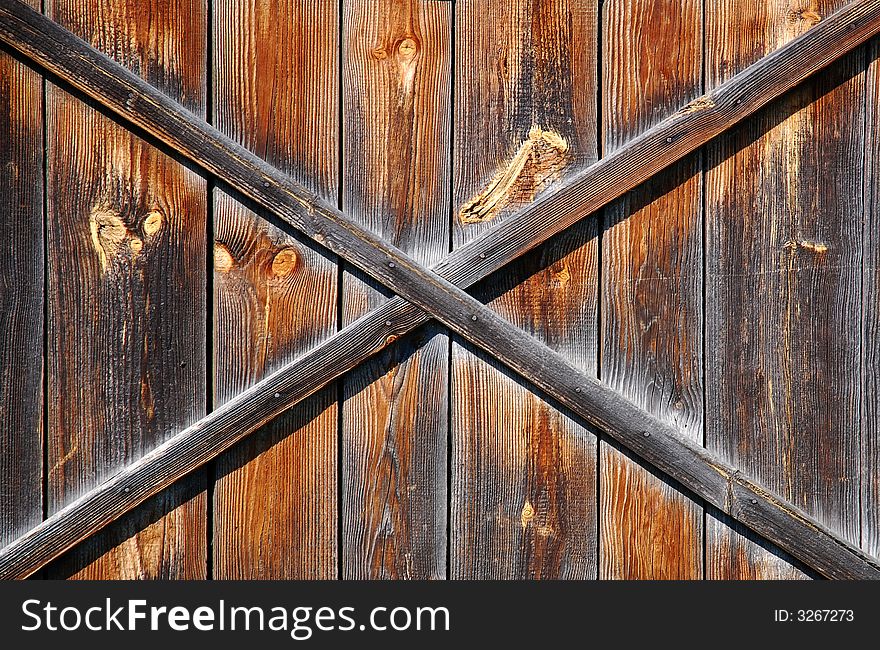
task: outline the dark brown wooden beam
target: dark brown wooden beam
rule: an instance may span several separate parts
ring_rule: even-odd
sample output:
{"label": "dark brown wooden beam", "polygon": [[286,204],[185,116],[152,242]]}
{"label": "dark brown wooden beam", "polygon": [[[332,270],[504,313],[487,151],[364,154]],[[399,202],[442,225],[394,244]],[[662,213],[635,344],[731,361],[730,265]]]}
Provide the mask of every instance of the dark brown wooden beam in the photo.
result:
{"label": "dark brown wooden beam", "polygon": [[[152,88],[44,18],[11,0],[0,1],[0,37],[227,182],[309,235],[327,245],[513,368],[565,405],[598,426],[699,495],[830,577],[880,577],[879,564],[788,504],[765,491],[704,450],[681,439],[668,427],[598,382],[584,375],[547,347],[507,323],[459,289],[416,264],[390,246],[350,224],[337,210],[320,204],[284,176],[175,105]],[[150,454],[0,552],[0,576],[24,576],[121,513],[124,502],[138,503],[229,445],[244,434],[235,427],[244,401],[255,396],[249,391]],[[776,60],[779,93],[790,87],[796,70],[813,71],[878,31],[880,0],[851,4],[797,41],[807,50]],[[711,132],[732,107],[741,106],[748,91],[759,97],[760,81],[768,71],[759,64],[755,79],[741,79],[733,97],[714,94],[677,114],[666,145],[674,145],[687,135],[682,126]],[[253,391],[289,404],[280,388],[306,384],[333,370],[317,367],[312,376],[295,378],[271,377],[254,387]],[[516,246],[505,240],[501,248],[466,247],[479,260],[500,259]],[[566,212],[590,194],[582,186],[577,192],[577,178],[571,200],[558,193],[539,205],[561,198]],[[399,317],[409,316],[410,321],[396,324],[413,325],[422,317],[400,300]],[[644,150],[644,135],[632,147],[640,155],[658,155],[655,146]],[[617,173],[640,180],[639,167],[622,166]],[[469,274],[449,262],[444,275],[455,279],[456,273]],[[537,243],[530,232],[520,244],[527,249]],[[381,333],[385,339],[396,322],[387,320]],[[811,52],[815,67],[804,64],[804,57]],[[526,225],[537,207],[520,217]],[[807,39],[822,27],[824,38]],[[322,347],[338,346],[341,334]]]}

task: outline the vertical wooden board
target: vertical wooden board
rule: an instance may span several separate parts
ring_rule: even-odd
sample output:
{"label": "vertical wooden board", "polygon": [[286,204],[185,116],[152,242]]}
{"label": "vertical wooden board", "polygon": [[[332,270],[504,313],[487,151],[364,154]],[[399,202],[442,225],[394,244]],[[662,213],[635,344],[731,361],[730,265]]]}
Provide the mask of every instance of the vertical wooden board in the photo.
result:
{"label": "vertical wooden board", "polygon": [[[205,246],[206,184],[204,179],[60,87],[47,86],[48,193],[49,357],[48,508],[54,512],[205,414]],[[130,4],[121,0],[55,0],[46,4],[50,16],[199,114],[205,109],[205,3],[201,0],[155,0]],[[91,578],[203,578],[205,574],[205,515],[204,474],[199,472],[166,491],[59,560],[49,575]]]}
{"label": "vertical wooden board", "polygon": [[[344,207],[357,221],[427,265],[434,264],[449,251],[449,172],[451,73],[451,3],[428,0],[358,0],[345,4],[343,19],[343,149]],[[441,578],[446,576],[448,377],[448,336],[442,328],[430,325],[348,375],[345,379],[342,442],[342,573],[344,578]],[[388,298],[359,272],[345,271],[343,318],[349,323]]]}
{"label": "vertical wooden board", "polygon": [[[793,502],[851,541],[859,542],[859,493],[861,273],[864,205],[861,178],[864,170],[864,53],[857,50],[709,146],[706,182],[707,316],[707,446],[781,496]],[[808,2],[708,0],[707,5],[707,84],[712,88],[764,55],[800,34],[846,3],[842,0]],[[753,543],[712,516],[707,521],[707,576],[712,578],[767,577],[804,577],[786,559]]]}
{"label": "vertical wooden board", "polygon": [[[217,127],[278,168],[335,204],[338,179],[338,6],[336,1],[257,0],[246,4],[235,0],[216,0],[213,8],[214,117]],[[337,413],[336,390],[325,389],[273,421],[218,458],[214,502],[214,577],[226,579],[333,579],[337,573]],[[214,401],[217,406],[335,333],[337,322],[337,264],[334,256],[299,237],[281,231],[219,189],[215,193],[214,292]]]}
{"label": "vertical wooden board", "polygon": [[[702,379],[702,157],[693,155],[608,207],[605,214],[605,230],[602,240],[602,349],[600,375],[603,381],[696,442],[702,443],[703,398]],[[700,95],[702,88],[702,0],[663,0],[647,3],[636,0],[610,0],[603,5],[603,129],[606,153],[613,151]],[[686,495],[614,445],[603,441],[600,445],[600,577],[604,579],[698,579],[702,577],[702,508]]]}
{"label": "vertical wooden board", "polygon": [[[8,543],[42,520],[43,314],[44,298],[43,275],[44,252],[43,219],[43,121],[41,76],[5,52],[0,50],[0,213],[0,302],[0,369],[0,505],[0,545]],[[30,4],[38,9],[40,2],[31,0]]]}
{"label": "vertical wooden board", "polygon": [[[454,128],[454,244],[459,247],[596,158],[597,13],[595,4],[560,0],[518,0],[514,2],[462,0],[456,4],[456,56]],[[467,345],[454,340],[452,354],[452,453],[450,571],[453,578],[588,578],[596,576],[596,439],[592,431],[544,401],[534,389]],[[587,372],[596,373],[597,248],[595,219],[585,220],[484,283],[478,293],[506,318],[557,349]]]}
{"label": "vertical wooden board", "polygon": [[862,368],[863,382],[862,420],[861,507],[861,543],[864,550],[876,557],[880,556],[880,399],[880,310],[877,303],[877,293],[880,288],[880,237],[877,232],[880,227],[880,180],[877,176],[880,171],[880,38],[874,38],[866,47],[868,65],[867,80],[866,148],[867,158],[864,170],[864,179],[867,203],[863,234],[864,240],[864,257],[862,281],[862,302],[864,311]]}

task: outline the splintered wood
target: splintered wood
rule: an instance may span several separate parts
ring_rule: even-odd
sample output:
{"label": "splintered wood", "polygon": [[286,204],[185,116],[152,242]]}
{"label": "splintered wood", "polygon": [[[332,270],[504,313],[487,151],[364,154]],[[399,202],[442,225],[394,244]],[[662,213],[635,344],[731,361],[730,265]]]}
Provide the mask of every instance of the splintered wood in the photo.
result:
{"label": "splintered wood", "polygon": [[540,190],[560,177],[560,173],[569,160],[569,146],[565,139],[554,131],[544,130],[538,126],[532,126],[527,137],[509,163],[504,166],[481,193],[460,208],[460,218],[463,223],[476,223],[490,220],[507,207],[522,205],[533,201]]}

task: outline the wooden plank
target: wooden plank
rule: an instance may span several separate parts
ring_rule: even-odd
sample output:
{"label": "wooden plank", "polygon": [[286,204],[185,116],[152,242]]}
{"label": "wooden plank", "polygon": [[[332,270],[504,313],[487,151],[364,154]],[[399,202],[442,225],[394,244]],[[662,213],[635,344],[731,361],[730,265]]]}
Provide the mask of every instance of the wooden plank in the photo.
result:
{"label": "wooden plank", "polygon": [[[468,286],[584,217],[681,158],[880,31],[880,0],[860,0],[835,13],[801,36],[687,106],[614,153],[586,169],[541,200],[473,240],[437,265],[437,274],[457,285]],[[93,48],[15,0],[0,0],[0,38],[117,114],[140,127],[210,173],[223,177],[225,181],[294,227],[355,259],[367,274],[397,290],[390,279],[412,272],[359,257],[364,241],[393,259],[399,255],[359,227],[352,228],[341,212],[330,207],[288,178]]]}
{"label": "wooden plank", "polygon": [[[451,4],[426,0],[359,0],[346,4],[343,18],[344,208],[359,223],[428,266],[437,263],[449,250],[449,136],[451,77]],[[398,578],[409,579],[438,579],[446,576],[447,487],[448,336],[443,329],[432,325],[351,373],[345,380],[342,426],[342,577],[352,579]],[[385,292],[350,267],[344,274],[343,319],[346,325],[388,300]]]}
{"label": "wooden plank", "polygon": [[[679,436],[677,430],[637,407],[621,395],[569,365],[564,358],[516,328],[506,328],[491,316],[478,321],[490,337],[503,341],[520,361],[514,363],[496,347],[492,353],[505,358],[516,371],[534,377],[537,385],[563,405],[612,435],[615,439],[713,505],[831,578],[880,578],[880,561],[869,557],[784,500],[771,494],[720,458]],[[24,577],[105,524],[221,452],[285,408],[288,398],[294,402],[314,392],[314,379],[335,376],[329,363],[341,350],[345,359],[357,353],[359,341],[375,347],[395,334],[381,322],[367,329],[351,326],[287,368],[298,372],[275,372],[228,402],[210,415],[130,465],[0,551],[0,579]],[[405,316],[409,308],[401,298],[388,302],[387,316]],[[480,339],[479,330],[462,332],[469,338]],[[402,332],[413,325],[413,321],[399,321]],[[363,322],[373,321],[371,314]]]}
{"label": "wooden plank", "polygon": [[[49,338],[48,383],[48,510],[53,514],[205,414],[205,243],[206,185],[204,179],[52,83],[47,87]],[[195,111],[205,111],[205,4],[200,0],[165,0],[135,5],[116,0],[54,0],[47,5],[48,14]],[[205,502],[203,473],[198,473],[161,494],[95,538],[90,539],[56,564],[49,575],[85,578],[203,578],[205,574]]]}
{"label": "wooden plank", "polygon": [[[304,3],[291,0],[260,0],[250,3],[220,0],[213,5],[213,121],[220,130],[324,198],[335,202],[338,182],[338,8],[336,0]],[[328,388],[274,421],[218,459],[214,498],[213,577],[227,579],[333,579],[337,573],[337,391]],[[302,238],[286,234],[219,189],[214,196],[214,404],[218,406],[335,333],[337,321],[337,266],[334,255]]]}
{"label": "wooden plank", "polygon": [[[456,4],[456,55],[454,243],[457,248],[502,221],[516,208],[533,201],[538,194],[596,160],[596,7],[562,0],[541,3],[462,0]],[[454,340],[452,356],[451,578],[465,579],[591,578],[596,576],[596,438],[583,424],[547,402],[533,387],[460,340]],[[477,294],[508,320],[548,343],[581,369],[594,375],[596,366],[597,251],[596,222],[589,219],[515,263]]]}
{"label": "wooden plank", "polygon": [[861,487],[862,491],[861,506],[861,548],[875,556],[880,555],[880,398],[880,312],[875,298],[880,287],[880,240],[877,233],[880,222],[880,154],[880,72],[880,43],[875,37],[866,48],[868,66],[867,79],[866,149],[867,157],[864,173],[866,197],[866,216],[863,233],[864,249],[862,296],[864,314],[863,329],[862,373],[863,377]]}
{"label": "wooden plank", "polygon": [[[833,577],[877,576],[877,563],[792,506],[768,493],[712,454],[679,438],[676,430],[650,416],[613,391],[584,376],[543,345],[514,328],[506,327],[492,314],[366,233],[350,226],[360,240],[368,241],[399,262],[408,261],[406,275],[418,275],[431,292],[428,300],[406,289],[403,293],[484,347],[501,326],[497,353],[519,371],[531,374],[548,393],[613,434],[617,439],[723,511],[792,552],[824,574]],[[366,350],[375,351],[425,319],[399,298],[364,318],[362,326],[352,326],[283,371],[270,376],[146,456],[0,551],[0,576],[26,576],[47,561],[226,448],[285,407],[338,375],[328,361],[351,362]],[[0,0],[0,37],[137,124],[143,126],[210,171],[221,174],[243,192],[287,222],[338,247],[340,242],[326,239],[340,215],[313,199],[300,198],[304,191],[289,192],[293,182],[171,102],[166,97],[57,26],[15,2]],[[569,186],[577,198],[586,184],[592,188],[592,201],[614,198],[637,183],[638,174],[657,163],[652,157],[640,168],[644,146],[669,142],[665,160],[671,160],[724,127],[728,120],[737,121],[840,53],[847,51],[880,29],[880,0],[851,4],[799,38],[645,134],[624,149],[582,172]],[[503,251],[536,244],[517,237],[518,226],[543,213],[545,225],[534,239],[565,226],[566,215],[550,212],[560,198],[558,193],[460,249],[437,265],[439,276],[465,285],[504,257],[480,246],[498,232]],[[368,267],[379,280],[394,287],[395,267]],[[709,124],[691,138],[686,128],[677,139],[674,131],[709,116]],[[464,320],[447,298],[454,298],[471,320]],[[504,350],[508,349],[520,360],[515,364]],[[522,356],[532,346],[537,357]],[[747,90],[752,103],[740,99]],[[96,84],[94,70],[103,75]]]}
{"label": "wooden plank", "polygon": [[[4,333],[0,340],[0,496],[0,545],[10,542],[42,520],[43,412],[43,311],[44,307],[43,136],[42,81],[40,74],[0,50],[0,211],[4,216],[0,221],[0,332]],[[39,0],[30,0],[31,6],[39,7]]]}
{"label": "wooden plank", "polygon": [[[602,248],[602,330],[601,379],[699,444],[703,438],[702,337],[702,159],[695,153],[606,208]],[[650,4],[634,0],[611,0],[604,4],[603,31],[604,151],[614,151],[702,93],[702,0],[661,0]],[[603,579],[698,579],[702,577],[703,512],[696,502],[617,447],[602,440],[600,447],[601,552],[600,575]]]}
{"label": "wooden plank", "polygon": [[[864,171],[864,54],[856,51],[710,146],[707,177],[707,413],[706,446],[853,543],[859,543],[859,495],[861,263],[864,249],[861,216],[865,211],[862,184],[849,182]],[[715,86],[762,55],[811,28],[844,4],[838,0],[793,4],[783,0],[753,1],[711,0],[706,6],[707,30],[707,84]],[[710,578],[801,577],[802,572],[777,554],[753,544],[712,516],[707,527],[707,573]]]}

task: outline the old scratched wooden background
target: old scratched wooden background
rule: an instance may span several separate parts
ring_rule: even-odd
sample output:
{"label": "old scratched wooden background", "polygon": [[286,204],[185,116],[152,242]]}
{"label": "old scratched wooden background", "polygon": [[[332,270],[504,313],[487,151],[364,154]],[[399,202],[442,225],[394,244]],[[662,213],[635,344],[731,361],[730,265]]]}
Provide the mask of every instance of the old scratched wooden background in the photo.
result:
{"label": "old scratched wooden background", "polygon": [[[147,0],[30,0],[39,9],[420,261],[429,265],[845,4],[839,0]],[[476,292],[501,314],[874,555],[880,553],[880,421],[877,404],[880,315],[876,306],[880,81],[877,43],[869,43],[662,174],[481,284]],[[112,578],[811,578],[812,572],[662,477],[534,388],[440,326],[432,325],[401,341],[48,566],[45,577]],[[387,299],[387,292],[327,251],[272,227],[250,205],[2,50],[0,65],[0,543],[7,543],[170,436]]]}

